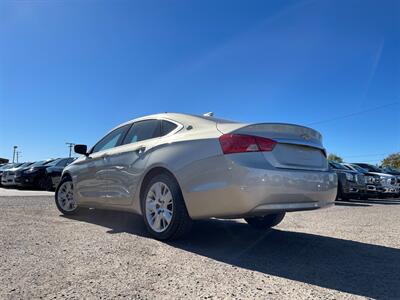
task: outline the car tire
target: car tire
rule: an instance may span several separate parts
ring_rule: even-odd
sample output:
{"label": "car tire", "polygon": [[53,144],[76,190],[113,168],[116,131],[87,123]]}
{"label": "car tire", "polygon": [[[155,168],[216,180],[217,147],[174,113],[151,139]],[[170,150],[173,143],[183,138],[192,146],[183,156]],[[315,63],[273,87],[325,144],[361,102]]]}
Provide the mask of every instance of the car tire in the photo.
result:
{"label": "car tire", "polygon": [[45,177],[46,179],[45,178],[46,182],[46,191],[53,191],[56,189],[54,189],[52,181],[50,177],[48,176]]}
{"label": "car tire", "polygon": [[282,222],[286,213],[282,212],[283,213],[270,214],[265,216],[259,217],[255,217],[245,218],[245,221],[252,227],[256,229],[263,230],[273,227],[277,225]]}
{"label": "car tire", "polygon": [[141,206],[143,218],[148,231],[153,237],[159,240],[174,240],[182,237],[190,231],[192,224],[192,220],[189,215],[179,185],[174,177],[166,173],[162,173],[153,177],[147,184],[141,198]]}
{"label": "car tire", "polygon": [[62,214],[67,215],[72,215],[76,214],[79,210],[79,208],[77,205],[75,199],[74,201],[73,186],[72,179],[68,177],[64,177],[60,182],[60,183],[57,188],[55,194],[55,202],[58,209]]}
{"label": "car tire", "polygon": [[47,182],[46,177],[42,176],[40,177],[36,180],[36,184],[34,185],[40,190],[47,190]]}
{"label": "car tire", "polygon": [[344,201],[348,200],[348,198],[343,192],[343,190],[341,185],[339,182],[337,189],[337,195],[335,201]]}

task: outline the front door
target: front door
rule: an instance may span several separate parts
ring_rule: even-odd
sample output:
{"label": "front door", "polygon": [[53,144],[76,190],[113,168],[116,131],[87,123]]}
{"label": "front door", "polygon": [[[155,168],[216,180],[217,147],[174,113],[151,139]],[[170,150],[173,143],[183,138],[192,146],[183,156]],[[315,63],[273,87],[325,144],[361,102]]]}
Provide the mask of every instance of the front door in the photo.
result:
{"label": "front door", "polygon": [[108,181],[107,172],[109,157],[109,151],[118,146],[122,141],[128,130],[131,125],[125,125],[127,126],[120,127],[108,134],[95,145],[90,152],[90,154],[83,160],[75,164],[79,168],[75,182],[75,189],[78,199],[78,203],[95,207],[96,206],[103,206],[108,198],[107,189]]}

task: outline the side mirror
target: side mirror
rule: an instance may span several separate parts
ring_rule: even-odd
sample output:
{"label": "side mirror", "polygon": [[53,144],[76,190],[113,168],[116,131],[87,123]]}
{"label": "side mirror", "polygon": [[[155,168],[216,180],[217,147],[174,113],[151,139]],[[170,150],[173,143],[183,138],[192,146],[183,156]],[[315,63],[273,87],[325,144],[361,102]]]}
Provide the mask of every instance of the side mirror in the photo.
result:
{"label": "side mirror", "polygon": [[82,154],[86,156],[88,156],[87,149],[87,145],[79,144],[78,144],[74,146],[74,152],[78,154]]}

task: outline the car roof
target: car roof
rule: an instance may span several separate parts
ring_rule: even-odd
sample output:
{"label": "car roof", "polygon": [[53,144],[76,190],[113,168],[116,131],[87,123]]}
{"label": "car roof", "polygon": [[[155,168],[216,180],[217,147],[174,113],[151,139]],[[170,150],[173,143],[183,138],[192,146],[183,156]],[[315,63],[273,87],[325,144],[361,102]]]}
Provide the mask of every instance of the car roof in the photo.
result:
{"label": "car roof", "polygon": [[201,126],[212,125],[216,123],[237,123],[239,122],[223,119],[217,118],[209,116],[202,116],[193,114],[175,113],[169,113],[161,113],[149,115],[130,120],[115,127],[108,132],[110,132],[118,128],[135,122],[152,119],[163,119],[173,121],[180,123],[184,126],[191,125],[196,125]]}

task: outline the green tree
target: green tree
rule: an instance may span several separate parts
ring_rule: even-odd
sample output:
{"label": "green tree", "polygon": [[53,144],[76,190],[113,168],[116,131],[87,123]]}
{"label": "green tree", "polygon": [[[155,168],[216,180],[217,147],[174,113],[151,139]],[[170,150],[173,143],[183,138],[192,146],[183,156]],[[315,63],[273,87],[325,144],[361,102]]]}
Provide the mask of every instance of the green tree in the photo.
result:
{"label": "green tree", "polygon": [[388,166],[399,169],[400,167],[400,152],[395,153],[391,154],[384,159],[383,158],[382,165],[387,166]]}
{"label": "green tree", "polygon": [[328,160],[333,161],[338,163],[342,163],[343,161],[343,159],[339,156],[333,153],[330,153],[328,156]]}

